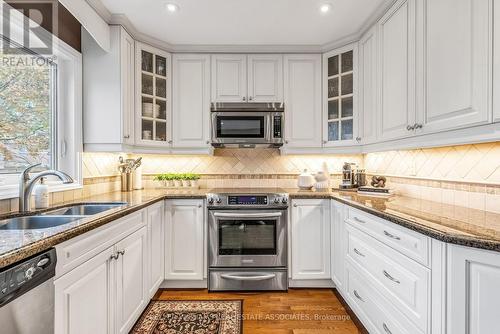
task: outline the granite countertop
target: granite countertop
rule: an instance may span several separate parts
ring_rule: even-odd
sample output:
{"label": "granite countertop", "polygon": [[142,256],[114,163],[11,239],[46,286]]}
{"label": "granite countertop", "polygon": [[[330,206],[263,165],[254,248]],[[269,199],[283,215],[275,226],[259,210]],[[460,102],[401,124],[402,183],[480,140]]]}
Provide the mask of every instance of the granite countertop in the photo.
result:
{"label": "granite countertop", "polygon": [[[500,214],[400,196],[394,196],[386,198],[362,195],[353,192],[333,191],[302,191],[298,189],[275,189],[275,191],[289,193],[291,199],[307,198],[333,199],[434,238],[446,242],[473,247],[496,251],[500,251]],[[0,269],[50,248],[62,242],[72,238],[155,203],[164,199],[174,199],[205,198],[207,193],[221,191],[207,189],[187,190],[148,189],[126,193],[115,192],[84,198],[61,204],[50,209],[54,209],[71,204],[103,202],[126,202],[127,204],[100,214],[85,218],[60,226],[39,230],[0,230]],[[0,220],[10,217],[16,214],[0,215]],[[243,189],[232,190],[243,193]],[[253,189],[259,191],[263,189]]]}
{"label": "granite countertop", "polygon": [[333,199],[353,207],[439,240],[450,243],[500,252],[500,214],[487,211],[401,196],[384,197],[361,195],[355,192],[345,191],[303,191],[296,189],[286,189],[291,198],[318,198]]}

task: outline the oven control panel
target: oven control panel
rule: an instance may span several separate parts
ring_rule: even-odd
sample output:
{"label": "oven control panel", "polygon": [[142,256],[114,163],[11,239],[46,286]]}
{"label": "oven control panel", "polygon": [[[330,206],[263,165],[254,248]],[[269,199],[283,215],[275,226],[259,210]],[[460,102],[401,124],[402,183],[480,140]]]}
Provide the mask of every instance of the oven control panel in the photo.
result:
{"label": "oven control panel", "polygon": [[284,207],[288,206],[288,194],[280,193],[278,194],[207,194],[207,203],[209,207],[220,207],[224,206],[233,207],[247,207],[251,206],[266,207]]}

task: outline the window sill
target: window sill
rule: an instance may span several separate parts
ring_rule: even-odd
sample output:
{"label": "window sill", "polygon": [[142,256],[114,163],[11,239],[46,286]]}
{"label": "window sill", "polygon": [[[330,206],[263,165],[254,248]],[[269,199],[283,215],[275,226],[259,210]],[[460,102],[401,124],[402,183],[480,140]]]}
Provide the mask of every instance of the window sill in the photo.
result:
{"label": "window sill", "polygon": [[[14,199],[19,197],[19,189],[18,185],[6,185],[4,186],[0,186],[0,200]],[[72,183],[70,184],[59,184],[49,185],[49,193],[67,191],[71,190],[82,189],[83,185],[79,183]]]}

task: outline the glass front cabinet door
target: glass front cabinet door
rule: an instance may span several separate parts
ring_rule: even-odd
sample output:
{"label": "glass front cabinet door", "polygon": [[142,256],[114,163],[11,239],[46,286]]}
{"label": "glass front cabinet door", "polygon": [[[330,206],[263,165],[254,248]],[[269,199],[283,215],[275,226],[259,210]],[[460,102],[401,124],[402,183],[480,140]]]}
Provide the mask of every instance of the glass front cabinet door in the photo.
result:
{"label": "glass front cabinet door", "polygon": [[136,143],[143,146],[170,146],[171,144],[171,97],[170,89],[171,85],[171,57],[169,53],[157,49],[145,44],[136,42],[136,90],[137,94],[136,103]]}
{"label": "glass front cabinet door", "polygon": [[357,45],[349,45],[347,46],[327,53],[323,55],[324,89],[324,102],[323,111],[324,115],[323,146],[344,146],[355,145],[361,140],[358,136],[357,89]]}

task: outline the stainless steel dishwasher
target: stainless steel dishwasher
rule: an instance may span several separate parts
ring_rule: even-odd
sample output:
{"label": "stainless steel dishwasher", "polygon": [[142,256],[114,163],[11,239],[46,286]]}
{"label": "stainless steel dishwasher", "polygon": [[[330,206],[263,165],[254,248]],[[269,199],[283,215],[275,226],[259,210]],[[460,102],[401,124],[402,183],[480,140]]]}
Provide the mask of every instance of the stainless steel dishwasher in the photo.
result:
{"label": "stainless steel dishwasher", "polygon": [[54,331],[54,280],[56,261],[56,253],[54,248],[26,259],[0,270],[0,333],[5,334],[52,334]]}

